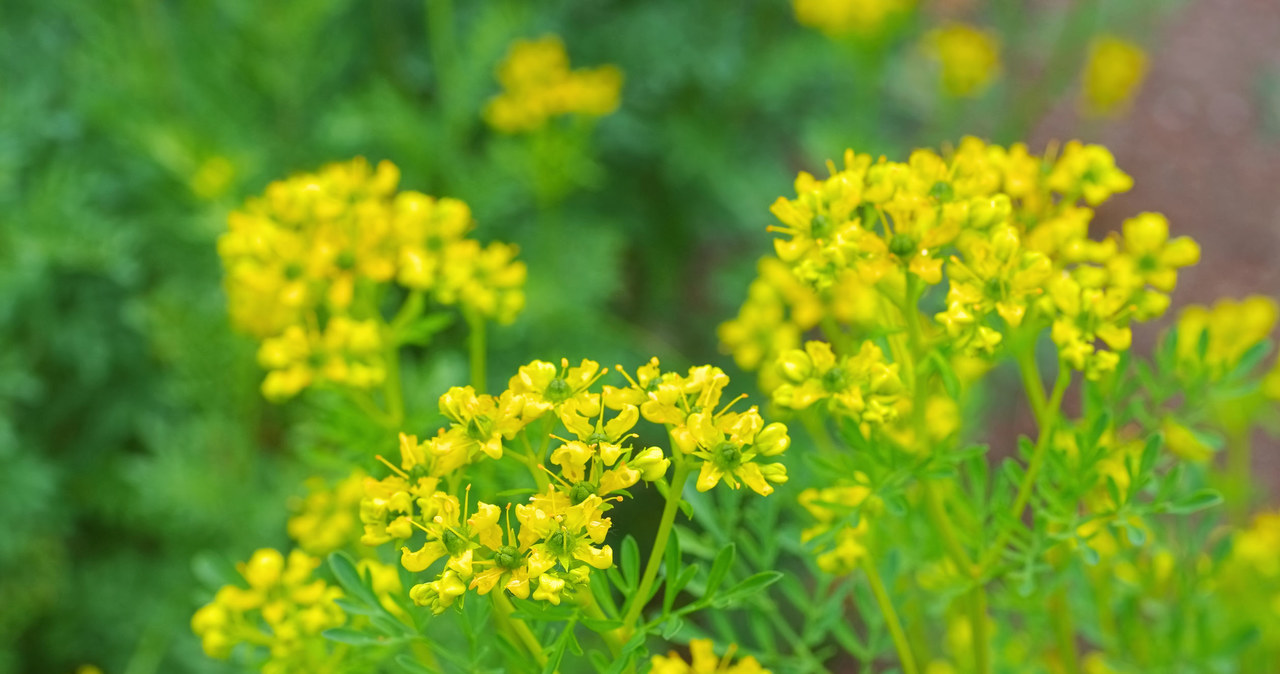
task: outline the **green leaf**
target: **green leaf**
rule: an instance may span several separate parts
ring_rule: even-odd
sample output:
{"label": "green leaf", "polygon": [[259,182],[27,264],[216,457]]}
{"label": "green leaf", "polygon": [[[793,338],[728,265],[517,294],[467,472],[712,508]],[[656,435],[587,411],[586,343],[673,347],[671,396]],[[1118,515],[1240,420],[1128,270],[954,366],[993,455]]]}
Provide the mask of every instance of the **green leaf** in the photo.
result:
{"label": "green leaf", "polygon": [[663,624],[661,635],[663,639],[670,641],[679,631],[683,627],[684,621],[678,616],[670,616]]}
{"label": "green leaf", "polygon": [[780,571],[767,571],[754,574],[715,598],[711,603],[717,608],[723,608],[728,606],[759,592],[776,582],[784,575]]}
{"label": "green leaf", "polygon": [[438,674],[438,670],[431,669],[418,662],[413,656],[407,653],[404,653],[397,656],[395,660],[396,664],[409,674]]}
{"label": "green leaf", "polygon": [[361,577],[354,563],[346,553],[340,551],[330,554],[328,559],[330,567],[337,581],[348,595],[359,599],[371,607],[378,605],[376,597]]}
{"label": "green leaf", "polygon": [[629,589],[634,589],[637,584],[639,576],[640,553],[637,542],[633,536],[629,534],[624,539],[622,543],[621,571],[623,578]]}
{"label": "green leaf", "polygon": [[1146,541],[1147,536],[1145,530],[1132,524],[1126,520],[1123,525],[1125,530],[1128,541],[1135,546],[1142,546]]}
{"label": "green leaf", "polygon": [[358,603],[350,601],[344,598],[334,599],[334,603],[345,613],[349,615],[358,615],[371,616],[381,613],[378,609],[373,608],[363,603]]}
{"label": "green leaf", "polygon": [[670,612],[675,599],[694,577],[699,569],[697,565],[690,565],[681,570],[680,574],[674,580],[668,579],[667,591],[664,597],[664,612]]}
{"label": "green leaf", "polygon": [[440,312],[424,316],[408,323],[397,331],[397,338],[399,342],[404,344],[425,345],[429,344],[434,335],[446,328],[453,322],[454,316],[449,313]]}
{"label": "green leaf", "polygon": [[333,641],[356,646],[386,645],[396,643],[401,640],[388,638],[384,636],[370,634],[349,628],[336,628],[327,630],[322,633],[325,638]]}
{"label": "green leaf", "polygon": [[1139,475],[1134,477],[1149,475],[1154,468],[1159,456],[1159,450],[1163,443],[1163,438],[1162,434],[1157,432],[1148,437],[1144,447],[1139,466]]}
{"label": "green leaf", "polygon": [[1188,514],[1218,505],[1224,501],[1219,492],[1211,489],[1201,489],[1169,505],[1167,511],[1176,514]]}
{"label": "green leaf", "polygon": [[933,364],[934,368],[938,373],[942,381],[945,390],[947,394],[951,399],[956,400],[960,398],[961,389],[959,381],[950,363],[939,351],[935,349],[930,354],[928,358],[928,362]]}
{"label": "green leaf", "polygon": [[670,531],[665,552],[664,563],[664,575],[666,583],[669,587],[671,580],[678,572],[681,567],[681,552],[679,540],[679,535],[677,529],[673,527]]}
{"label": "green leaf", "polygon": [[734,543],[727,543],[717,554],[708,575],[704,592],[704,600],[714,597],[733,563],[736,550]]}

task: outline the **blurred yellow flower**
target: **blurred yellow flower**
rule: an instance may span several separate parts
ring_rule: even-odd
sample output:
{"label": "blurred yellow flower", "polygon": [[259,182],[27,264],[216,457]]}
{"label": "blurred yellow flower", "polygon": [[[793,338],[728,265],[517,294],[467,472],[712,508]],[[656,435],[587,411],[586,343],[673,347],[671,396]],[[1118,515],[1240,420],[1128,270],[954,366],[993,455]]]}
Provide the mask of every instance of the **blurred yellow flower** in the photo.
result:
{"label": "blurred yellow flower", "polygon": [[692,639],[689,645],[691,657],[691,662],[686,663],[680,655],[673,651],[666,656],[653,656],[651,674],[770,674],[770,670],[764,669],[753,656],[742,657],[736,664],[731,661],[737,649],[736,645],[731,645],[723,657],[715,656],[713,642],[707,639]]}
{"label": "blurred yellow flower", "polygon": [[1098,116],[1111,116],[1121,114],[1125,111],[1142,82],[1147,70],[1147,54],[1137,45],[1113,35],[1101,35],[1092,42],[1082,79],[1081,108],[1087,114]]}
{"label": "blurred yellow flower", "polygon": [[854,35],[860,37],[871,37],[879,34],[888,22],[897,14],[904,14],[913,8],[916,0],[793,0],[792,5],[797,22],[804,26],[816,29],[833,38]]}
{"label": "blurred yellow flower", "polygon": [[996,37],[988,32],[971,25],[957,22],[948,24],[927,34],[924,40],[925,50],[941,65],[941,87],[947,95],[960,98],[976,97],[986,90],[1000,70],[999,43]]}
{"label": "blurred yellow flower", "polygon": [[216,155],[203,160],[189,180],[189,185],[195,195],[204,200],[213,200],[223,195],[231,185],[236,175],[235,167],[227,157]]}
{"label": "blurred yellow flower", "polygon": [[607,65],[592,69],[570,70],[568,56],[562,41],[557,36],[547,36],[535,41],[516,40],[496,72],[504,91],[490,100],[484,112],[485,121],[496,130],[511,134],[532,131],[544,126],[550,118],[571,114],[598,117],[610,114],[617,109],[623,77],[617,66]]}

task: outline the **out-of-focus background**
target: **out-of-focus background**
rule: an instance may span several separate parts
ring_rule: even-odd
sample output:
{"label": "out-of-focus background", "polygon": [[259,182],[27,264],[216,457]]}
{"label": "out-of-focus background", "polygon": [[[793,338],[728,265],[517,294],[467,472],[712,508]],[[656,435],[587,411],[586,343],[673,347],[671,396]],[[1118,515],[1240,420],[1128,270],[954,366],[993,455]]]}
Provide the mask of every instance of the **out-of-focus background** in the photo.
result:
{"label": "out-of-focus background", "polygon": [[[476,213],[478,237],[517,242],[530,269],[528,308],[516,324],[493,332],[493,372],[536,358],[583,357],[630,364],[655,353],[672,363],[732,362],[717,350],[714,326],[734,314],[759,257],[770,250],[768,206],[802,170],[816,171],[848,147],[904,158],[912,148],[958,141],[965,133],[1042,150],[1051,141],[1075,138],[1108,145],[1137,187],[1109,201],[1096,222],[1105,229],[1142,210],[1159,211],[1202,244],[1202,263],[1182,274],[1174,305],[1280,289],[1280,5],[1270,0],[882,1],[869,14],[839,15],[821,1],[490,2],[311,0],[103,1],[9,0],[0,9],[0,362],[0,672],[71,672],[86,664],[113,673],[223,671],[230,666],[205,658],[187,622],[227,564],[259,547],[284,543],[285,505],[310,473],[345,470],[293,420],[304,403],[273,407],[262,400],[253,342],[230,329],[215,244],[229,211],[274,179],[357,155],[396,162],[405,187],[465,199]],[[481,112],[501,88],[493,72],[514,40],[560,35],[574,68],[615,64],[625,76],[617,111],[555,134],[510,134],[486,125]],[[1134,85],[1114,106],[1088,106],[1082,82],[1089,67]],[[464,371],[465,354],[445,349],[433,366],[439,378]],[[1089,65],[1100,36],[1121,41],[1133,50]],[[1280,475],[1274,446],[1260,445],[1257,460],[1266,476]],[[429,408],[440,391],[423,388],[408,402]]]}

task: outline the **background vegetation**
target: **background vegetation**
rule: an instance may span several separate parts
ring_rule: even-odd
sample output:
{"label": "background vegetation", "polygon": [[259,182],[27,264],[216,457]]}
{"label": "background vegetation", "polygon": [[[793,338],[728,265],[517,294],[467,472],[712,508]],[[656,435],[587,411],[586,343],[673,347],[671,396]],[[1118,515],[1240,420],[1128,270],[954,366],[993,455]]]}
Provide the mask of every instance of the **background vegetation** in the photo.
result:
{"label": "background vegetation", "polygon": [[[1162,51],[1160,37],[1188,8],[1164,1],[1045,3],[927,3],[866,38],[835,40],[797,24],[787,2],[506,2],[448,3],[338,0],[119,2],[11,0],[0,9],[0,322],[0,672],[63,672],[85,663],[128,674],[219,670],[228,666],[205,658],[188,626],[191,612],[251,549],[284,542],[284,505],[311,472],[341,474],[349,464],[331,428],[290,424],[324,399],[280,407],[262,401],[253,343],[230,330],[214,244],[229,210],[273,179],[357,154],[398,164],[406,187],[465,199],[475,211],[480,236],[517,242],[530,266],[529,307],[514,327],[494,331],[490,370],[503,373],[532,358],[591,357],[608,364],[655,352],[671,365],[730,361],[716,350],[715,325],[732,315],[767,245],[767,205],[794,177],[847,147],[902,156],[911,148],[975,134],[1003,142],[1027,138],[1046,117],[1055,136],[1095,138],[1108,127],[1070,115],[1089,36],[1105,28]],[[577,67],[614,63],[625,73],[621,109],[597,124],[544,141],[498,134],[483,125],[479,112],[498,88],[492,71],[514,39],[561,34]],[[974,99],[950,99],[938,90],[936,66],[916,45],[926,31],[950,16],[984,25],[1000,37],[1003,73]],[[430,410],[444,383],[466,371],[463,350],[443,347],[409,364],[423,373],[415,405]],[[1275,80],[1260,79],[1248,103],[1250,128],[1275,124]],[[1138,185],[1160,179],[1131,166]]]}

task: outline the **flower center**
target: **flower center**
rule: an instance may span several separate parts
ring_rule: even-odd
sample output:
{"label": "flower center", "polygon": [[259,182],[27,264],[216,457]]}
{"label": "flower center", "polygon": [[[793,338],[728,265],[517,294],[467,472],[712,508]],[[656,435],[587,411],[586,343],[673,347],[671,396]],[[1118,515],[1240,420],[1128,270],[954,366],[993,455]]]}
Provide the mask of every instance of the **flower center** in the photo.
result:
{"label": "flower center", "polygon": [[513,569],[520,565],[521,557],[518,549],[514,546],[510,545],[506,545],[499,549],[494,558],[496,563],[500,568],[507,569]]}
{"label": "flower center", "polygon": [[570,397],[573,393],[572,388],[562,377],[555,377],[548,385],[544,393],[545,397],[553,403],[557,403],[562,402]]}

